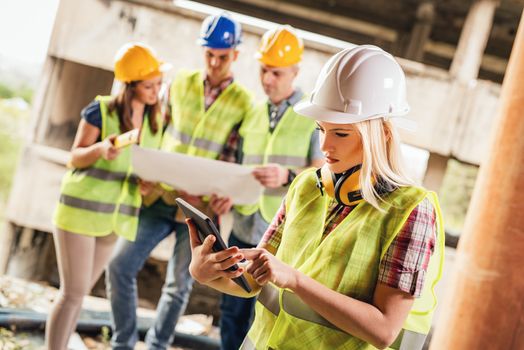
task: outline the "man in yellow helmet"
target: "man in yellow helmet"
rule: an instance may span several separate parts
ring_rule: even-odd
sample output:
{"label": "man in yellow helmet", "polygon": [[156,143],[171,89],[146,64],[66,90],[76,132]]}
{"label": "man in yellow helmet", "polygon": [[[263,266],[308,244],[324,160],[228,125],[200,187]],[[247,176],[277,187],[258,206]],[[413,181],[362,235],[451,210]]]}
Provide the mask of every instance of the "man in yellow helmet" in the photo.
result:
{"label": "man in yellow helmet", "polygon": [[[198,43],[202,47],[206,66],[204,71],[198,70],[178,72],[170,88],[170,124],[164,134],[161,147],[164,151],[182,153],[216,160],[223,153],[230,134],[244,119],[252,106],[251,97],[247,90],[234,80],[231,68],[238,55],[237,45],[241,42],[241,25],[227,14],[208,16],[203,22]],[[141,209],[137,238],[133,244],[120,240],[108,269],[108,289],[111,302],[114,327],[112,341],[113,349],[133,349],[138,337],[136,311],[137,290],[136,285],[136,275],[155,246],[175,230],[176,243],[167,268],[166,279],[157,308],[157,319],[146,335],[147,349],[155,350],[166,349],[172,342],[176,323],[186,307],[193,282],[188,270],[191,255],[187,227],[184,222],[175,220],[177,209],[174,199],[181,195],[193,204],[202,208],[207,205],[199,197],[179,193],[167,188],[158,186],[154,188],[150,184],[141,187],[150,205]]]}
{"label": "man in yellow helmet", "polygon": [[[318,134],[315,129],[315,123],[295,113],[292,107],[303,98],[303,93],[292,85],[298,73],[303,51],[303,43],[291,26],[280,26],[265,33],[256,56],[260,63],[260,80],[268,99],[254,108],[243,123],[239,131],[241,138],[242,164],[254,166],[253,174],[266,189],[256,205],[248,206],[236,206],[233,211],[234,219],[233,230],[229,239],[229,246],[237,246],[241,248],[253,248],[258,244],[278,209],[290,183],[298,171],[306,167],[321,165],[323,156],[319,147]],[[249,299],[239,298],[224,294],[221,305],[221,346],[223,350],[238,349],[249,329],[253,315],[255,298]]]}

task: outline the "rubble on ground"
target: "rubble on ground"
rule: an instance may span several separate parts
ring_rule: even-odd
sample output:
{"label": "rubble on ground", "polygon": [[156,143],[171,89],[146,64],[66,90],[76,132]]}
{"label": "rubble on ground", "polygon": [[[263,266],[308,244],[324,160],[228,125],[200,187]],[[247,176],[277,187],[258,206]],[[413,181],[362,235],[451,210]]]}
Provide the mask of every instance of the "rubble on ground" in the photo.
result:
{"label": "rubble on ground", "polygon": [[[0,309],[4,309],[4,317],[8,309],[22,312],[33,311],[39,315],[47,315],[58,292],[56,288],[40,283],[32,282],[9,276],[0,276]],[[0,350],[44,350],[44,335],[43,328],[29,331],[19,330],[13,325],[9,325],[9,329],[0,327]],[[217,327],[213,326],[213,317],[209,315],[197,314],[182,316],[176,328],[176,332],[197,336],[206,336],[218,340],[219,334]],[[95,336],[91,335],[73,335],[69,345],[70,350],[111,350],[109,343],[110,333],[108,326],[102,326],[99,334]],[[81,318],[91,317],[96,318],[104,317],[108,323],[110,307],[109,303],[106,299],[89,296],[84,300]],[[155,315],[155,310],[139,308],[138,315],[142,320],[152,322]],[[143,343],[138,343],[137,349],[147,349]],[[171,350],[185,350],[181,348],[172,347]]]}

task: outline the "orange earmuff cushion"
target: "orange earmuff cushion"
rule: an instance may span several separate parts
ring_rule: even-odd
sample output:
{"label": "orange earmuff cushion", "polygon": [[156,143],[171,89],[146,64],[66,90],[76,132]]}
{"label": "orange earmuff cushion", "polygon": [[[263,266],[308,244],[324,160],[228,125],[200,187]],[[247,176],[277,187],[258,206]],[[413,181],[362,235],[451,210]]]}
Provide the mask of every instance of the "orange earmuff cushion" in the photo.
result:
{"label": "orange earmuff cushion", "polygon": [[324,190],[330,197],[334,198],[343,205],[352,206],[357,204],[363,200],[360,193],[360,167],[351,169],[343,175],[337,180],[335,174],[332,173],[328,166],[325,163],[320,170],[322,186]]}
{"label": "orange earmuff cushion", "polygon": [[330,197],[335,198],[335,179],[336,181],[335,175],[334,175],[326,164],[324,164],[321,168],[321,180],[323,187],[324,190]]}

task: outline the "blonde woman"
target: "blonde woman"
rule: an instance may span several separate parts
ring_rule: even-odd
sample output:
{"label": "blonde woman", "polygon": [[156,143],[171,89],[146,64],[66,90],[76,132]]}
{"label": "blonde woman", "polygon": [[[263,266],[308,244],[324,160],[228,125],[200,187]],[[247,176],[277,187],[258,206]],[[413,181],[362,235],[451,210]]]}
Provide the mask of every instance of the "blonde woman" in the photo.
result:
{"label": "blonde woman", "polygon": [[[195,279],[223,292],[246,297],[259,293],[255,319],[241,349],[410,349],[421,349],[429,329],[436,302],[433,290],[440,277],[443,259],[444,235],[438,200],[434,194],[414,185],[403,172],[398,136],[392,121],[408,112],[403,71],[391,55],[374,46],[358,46],[335,54],[323,68],[310,99],[294,107],[298,113],[315,119],[321,134],[320,140],[326,163],[321,169],[303,172],[294,180],[281,207],[257,248],[251,249],[230,248],[217,254],[212,252],[213,237],[200,242],[193,226],[189,220],[192,249],[191,272]],[[249,296],[229,279],[244,273],[255,291]],[[250,263],[235,272],[223,271],[244,258]]]}
{"label": "blonde woman", "polygon": [[141,197],[137,183],[130,173],[130,148],[119,149],[115,145],[116,135],[135,129],[140,130],[139,143],[142,147],[159,148],[163,127],[159,106],[158,95],[162,80],[162,72],[166,67],[147,46],[139,43],[130,43],[121,48],[115,59],[115,78],[124,83],[121,92],[116,96],[99,96],[84,109],[71,152],[71,164],[73,168],[63,177],[60,199],[54,214],[54,236],[60,279],[60,291],[47,321],[46,332],[46,347],[51,350],[65,350],[70,336],[75,329],[83,298],[100,276],[110,258],[117,235],[133,241],[136,235]]}

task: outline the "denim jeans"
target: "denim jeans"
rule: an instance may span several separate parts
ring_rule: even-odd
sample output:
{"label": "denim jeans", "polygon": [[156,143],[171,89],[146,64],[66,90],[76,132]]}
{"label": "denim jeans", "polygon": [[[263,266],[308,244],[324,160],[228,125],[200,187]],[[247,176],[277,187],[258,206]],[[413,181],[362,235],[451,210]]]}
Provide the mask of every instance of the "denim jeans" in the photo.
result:
{"label": "denim jeans", "polygon": [[[250,298],[244,298],[232,296],[227,294],[223,294],[220,306],[221,315],[220,320],[221,350],[238,350],[240,347],[253,321],[256,297]],[[253,248],[256,246],[240,241],[232,232],[228,241],[228,247],[235,246],[241,248]]]}
{"label": "denim jeans", "polygon": [[116,245],[112,260],[107,268],[106,277],[107,292],[111,303],[112,313],[113,334],[111,342],[113,349],[133,349],[138,339],[136,310],[137,306],[137,293],[136,276],[155,246],[175,230],[176,240],[173,254],[168,263],[166,279],[157,308],[157,315],[154,325],[148,332],[146,338],[148,349],[166,349],[172,342],[174,334],[174,329],[180,316],[185,310],[193,282],[188,270],[191,254],[187,224],[174,222],[176,207],[167,206],[160,200],[149,207],[141,209],[137,237],[134,243],[120,238]]}

